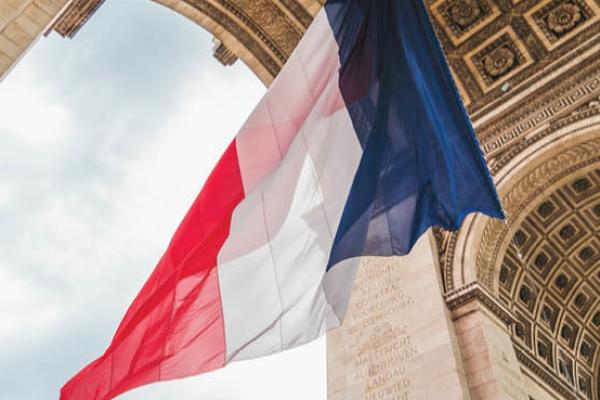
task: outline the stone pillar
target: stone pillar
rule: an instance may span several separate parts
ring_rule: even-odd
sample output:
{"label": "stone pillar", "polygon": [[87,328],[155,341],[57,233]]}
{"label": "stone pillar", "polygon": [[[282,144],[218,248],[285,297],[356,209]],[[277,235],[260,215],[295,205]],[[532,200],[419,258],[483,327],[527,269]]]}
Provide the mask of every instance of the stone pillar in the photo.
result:
{"label": "stone pillar", "polygon": [[473,284],[447,295],[447,302],[451,309],[469,390],[473,400],[527,400],[528,396],[524,390],[524,379],[513,346],[508,327],[512,320],[511,314],[490,295],[477,284]]}
{"label": "stone pillar", "polygon": [[431,399],[457,400],[468,399],[469,395],[461,366],[457,343],[448,311],[442,295],[442,288],[432,234],[428,233],[421,238],[409,255],[395,258],[369,258],[364,261],[358,273],[349,307],[342,327],[330,332],[327,339],[328,387],[328,400],[408,400]]}
{"label": "stone pillar", "polygon": [[0,0],[0,81],[20,59],[40,35],[44,33],[70,0]]}

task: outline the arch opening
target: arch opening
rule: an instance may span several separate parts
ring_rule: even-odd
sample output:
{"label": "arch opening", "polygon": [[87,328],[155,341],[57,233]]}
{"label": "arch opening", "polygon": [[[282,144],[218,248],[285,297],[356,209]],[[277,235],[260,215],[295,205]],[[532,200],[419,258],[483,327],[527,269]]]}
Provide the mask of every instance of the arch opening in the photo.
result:
{"label": "arch opening", "polygon": [[[151,0],[191,20],[214,35],[213,55],[224,65],[231,65],[239,58],[254,72],[265,85],[269,85],[282,67],[316,14],[323,4],[323,0],[286,0],[282,1],[270,0]],[[65,37],[73,38],[81,28],[106,1],[102,0],[74,0],[63,10],[49,30],[54,30]]]}

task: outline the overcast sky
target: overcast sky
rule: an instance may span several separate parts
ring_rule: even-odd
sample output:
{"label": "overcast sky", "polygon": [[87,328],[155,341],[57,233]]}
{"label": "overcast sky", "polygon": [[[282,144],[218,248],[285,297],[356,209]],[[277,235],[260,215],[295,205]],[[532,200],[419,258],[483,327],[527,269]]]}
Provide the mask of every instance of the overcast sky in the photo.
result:
{"label": "overcast sky", "polygon": [[[170,238],[214,164],[265,90],[260,81],[240,62],[226,69],[211,57],[210,35],[188,20],[148,0],[108,0],[72,41],[54,35],[41,39],[0,85],[0,400],[55,400],[63,383],[106,348],[124,312],[162,254]],[[118,399],[221,400],[325,400],[325,348],[323,340],[304,347],[260,360],[237,363],[219,371],[194,378],[146,387],[123,395]]]}

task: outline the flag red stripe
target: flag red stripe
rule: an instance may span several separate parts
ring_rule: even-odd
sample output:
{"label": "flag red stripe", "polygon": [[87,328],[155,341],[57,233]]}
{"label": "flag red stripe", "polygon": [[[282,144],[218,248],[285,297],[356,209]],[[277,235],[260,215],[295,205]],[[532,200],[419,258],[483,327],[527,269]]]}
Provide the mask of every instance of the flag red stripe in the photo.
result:
{"label": "flag red stripe", "polygon": [[61,391],[61,400],[107,400],[133,388],[155,382],[185,377],[212,370],[223,366],[225,361],[225,336],[216,257],[229,234],[231,218],[234,208],[245,198],[235,142],[230,144],[176,232],[165,254],[127,312],[118,329],[110,346],[102,357],[90,364],[66,384]]}

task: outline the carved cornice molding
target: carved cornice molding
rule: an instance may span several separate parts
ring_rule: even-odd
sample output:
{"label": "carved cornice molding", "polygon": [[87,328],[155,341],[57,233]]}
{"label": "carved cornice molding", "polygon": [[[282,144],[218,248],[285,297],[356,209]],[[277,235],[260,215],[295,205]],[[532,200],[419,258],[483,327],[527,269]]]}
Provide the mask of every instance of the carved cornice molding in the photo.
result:
{"label": "carved cornice molding", "polygon": [[494,315],[497,317],[507,325],[513,324],[514,319],[510,311],[503,306],[489,291],[476,282],[473,282],[445,294],[444,298],[449,309],[451,310],[455,310],[468,303],[474,300],[478,300],[482,304]]}
{"label": "carved cornice molding", "polygon": [[[571,109],[563,114],[557,115],[550,121],[545,124],[545,128],[535,133],[530,134],[526,136],[521,140],[509,147],[500,155],[490,163],[490,170],[493,176],[496,175],[521,153],[536,143],[555,132],[566,128],[570,126],[578,125],[578,123],[586,120],[593,120],[600,115],[600,107],[592,107],[590,106],[598,96],[594,93],[586,97],[585,101],[577,103],[578,107]],[[598,80],[600,83],[600,75]]]}
{"label": "carved cornice molding", "polygon": [[219,40],[217,38],[213,38],[213,55],[222,65],[227,66],[233,65],[237,61],[238,57],[227,47]]}
{"label": "carved cornice molding", "polygon": [[81,28],[98,9],[104,4],[105,0],[73,0],[51,28],[64,37],[73,38]]}
{"label": "carved cornice molding", "polygon": [[477,132],[487,159],[493,163],[509,149],[512,149],[533,132],[546,126],[570,111],[596,96],[600,93],[600,53],[578,66],[577,70],[567,72],[548,83],[521,101],[517,102],[497,117],[478,127]]}

